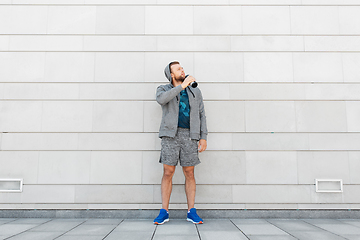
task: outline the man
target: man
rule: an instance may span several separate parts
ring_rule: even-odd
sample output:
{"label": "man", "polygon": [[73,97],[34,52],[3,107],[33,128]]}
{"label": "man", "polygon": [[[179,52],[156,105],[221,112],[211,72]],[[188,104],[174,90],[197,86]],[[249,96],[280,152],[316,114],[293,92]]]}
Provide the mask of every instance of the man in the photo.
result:
{"label": "man", "polygon": [[207,133],[206,120],[202,95],[199,88],[193,88],[190,84],[195,81],[195,77],[189,76],[185,77],[185,73],[179,62],[172,62],[165,67],[165,75],[170,82],[168,85],[162,85],[157,88],[156,99],[158,103],[162,106],[162,119],[159,132],[159,136],[161,139],[161,154],[159,162],[163,164],[163,175],[161,184],[162,208],[158,217],[154,219],[154,224],[162,224],[170,220],[168,210],[171,192],[172,192],[172,178],[179,160],[182,167],[185,178],[185,189],[188,207],[187,221],[197,224],[203,223],[203,220],[198,216],[194,207],[195,201],[196,185],[194,175],[194,166],[200,163],[198,156],[198,152],[203,152],[207,146]]}

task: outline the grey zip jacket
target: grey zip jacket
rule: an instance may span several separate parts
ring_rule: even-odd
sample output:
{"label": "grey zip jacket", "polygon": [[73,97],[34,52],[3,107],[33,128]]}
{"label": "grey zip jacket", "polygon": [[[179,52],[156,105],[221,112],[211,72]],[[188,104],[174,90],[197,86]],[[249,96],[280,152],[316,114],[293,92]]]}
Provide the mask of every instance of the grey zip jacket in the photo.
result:
{"label": "grey zip jacket", "polygon": [[[159,136],[160,138],[164,136],[171,137],[175,137],[177,130],[178,124],[180,93],[183,89],[182,89],[181,85],[175,87],[170,83],[165,85],[160,85],[157,89],[156,96],[156,100],[162,107],[162,119],[159,132]],[[189,85],[186,89],[189,98],[190,112],[190,138],[196,140],[203,139],[207,140],[207,136],[208,132],[207,129],[205,112],[204,108],[203,99],[201,92],[199,88],[193,88]]]}

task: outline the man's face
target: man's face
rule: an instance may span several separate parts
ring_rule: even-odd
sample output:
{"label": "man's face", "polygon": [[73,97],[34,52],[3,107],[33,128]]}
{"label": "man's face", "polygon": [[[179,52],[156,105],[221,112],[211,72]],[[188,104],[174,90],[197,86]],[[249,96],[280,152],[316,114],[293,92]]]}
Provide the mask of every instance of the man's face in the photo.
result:
{"label": "man's face", "polygon": [[185,78],[185,73],[181,65],[179,64],[175,64],[171,66],[171,74],[172,78],[176,80],[176,81],[180,81],[183,82]]}

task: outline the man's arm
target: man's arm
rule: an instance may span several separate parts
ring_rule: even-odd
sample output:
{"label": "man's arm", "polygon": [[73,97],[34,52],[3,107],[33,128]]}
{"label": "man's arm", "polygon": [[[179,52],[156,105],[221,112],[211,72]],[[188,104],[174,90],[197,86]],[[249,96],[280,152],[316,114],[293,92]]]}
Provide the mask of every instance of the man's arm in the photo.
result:
{"label": "man's arm", "polygon": [[157,89],[156,96],[156,100],[160,105],[164,105],[167,103],[179,94],[183,89],[181,85],[178,86],[173,88],[167,91],[165,89],[163,86],[159,86]]}
{"label": "man's arm", "polygon": [[207,136],[208,134],[206,121],[205,110],[203,102],[203,98],[200,90],[200,101],[199,105],[200,123],[200,134],[199,147],[198,145],[199,152],[206,150],[207,146]]}

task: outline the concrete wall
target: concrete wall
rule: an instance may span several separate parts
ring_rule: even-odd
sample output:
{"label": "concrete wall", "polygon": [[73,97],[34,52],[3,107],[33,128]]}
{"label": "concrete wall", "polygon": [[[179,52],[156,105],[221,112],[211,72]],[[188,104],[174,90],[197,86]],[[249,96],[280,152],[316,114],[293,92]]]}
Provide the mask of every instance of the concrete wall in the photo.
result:
{"label": "concrete wall", "polygon": [[[162,108],[154,101],[156,86],[167,82],[163,74],[164,66],[172,60],[179,60],[187,72],[196,77],[204,97],[209,129],[208,150],[200,154],[202,163],[196,168],[197,190],[197,209],[328,209],[332,208],[359,209],[360,179],[360,54],[360,3],[354,0],[206,0],[100,0],[0,0],[0,178],[24,178],[23,193],[0,193],[0,209],[156,209],[161,207],[160,188],[162,165],[158,163],[160,142],[157,136]],[[317,178],[324,179],[330,178],[343,179],[344,193],[316,193],[314,183]],[[182,172],[179,166],[175,175],[171,208],[186,208]]]}

